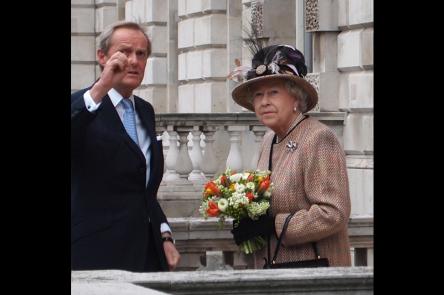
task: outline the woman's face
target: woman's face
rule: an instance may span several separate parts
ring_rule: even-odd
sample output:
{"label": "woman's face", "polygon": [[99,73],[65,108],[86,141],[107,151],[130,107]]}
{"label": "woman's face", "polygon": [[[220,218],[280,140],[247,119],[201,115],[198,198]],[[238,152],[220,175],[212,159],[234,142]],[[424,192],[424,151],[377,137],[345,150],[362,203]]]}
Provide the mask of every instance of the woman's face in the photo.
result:
{"label": "woman's face", "polygon": [[296,99],[288,91],[283,81],[279,79],[273,79],[255,84],[252,89],[252,101],[256,115],[261,122],[266,126],[270,128],[278,134],[278,136],[284,136],[293,121],[299,113],[294,111],[294,108],[296,104]]}

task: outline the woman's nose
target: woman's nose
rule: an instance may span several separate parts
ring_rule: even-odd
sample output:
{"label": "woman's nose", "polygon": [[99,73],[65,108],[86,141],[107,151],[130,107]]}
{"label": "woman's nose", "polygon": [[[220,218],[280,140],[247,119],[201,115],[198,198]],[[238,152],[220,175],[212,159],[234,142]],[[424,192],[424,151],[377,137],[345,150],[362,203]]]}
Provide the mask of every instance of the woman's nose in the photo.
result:
{"label": "woman's nose", "polygon": [[268,105],[270,103],[269,96],[266,94],[265,93],[262,97],[261,102],[262,105]]}

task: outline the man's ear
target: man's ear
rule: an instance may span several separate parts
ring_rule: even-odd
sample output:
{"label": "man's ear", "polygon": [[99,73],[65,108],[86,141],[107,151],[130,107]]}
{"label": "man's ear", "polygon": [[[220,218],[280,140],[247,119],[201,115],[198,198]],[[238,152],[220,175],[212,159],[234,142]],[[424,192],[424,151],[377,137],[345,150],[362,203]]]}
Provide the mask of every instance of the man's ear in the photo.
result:
{"label": "man's ear", "polygon": [[106,63],[107,59],[107,57],[103,50],[102,49],[98,49],[97,52],[97,59],[99,64],[104,67]]}

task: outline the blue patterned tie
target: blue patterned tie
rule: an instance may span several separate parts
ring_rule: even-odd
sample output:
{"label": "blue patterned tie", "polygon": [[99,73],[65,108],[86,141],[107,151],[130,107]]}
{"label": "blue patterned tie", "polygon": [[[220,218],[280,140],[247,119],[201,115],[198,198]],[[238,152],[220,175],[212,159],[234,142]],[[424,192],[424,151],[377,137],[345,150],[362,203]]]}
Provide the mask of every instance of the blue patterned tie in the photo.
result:
{"label": "blue patterned tie", "polygon": [[123,98],[121,101],[125,111],[123,115],[123,123],[126,130],[129,135],[138,146],[139,144],[136,129],[135,117],[134,108],[131,100]]}

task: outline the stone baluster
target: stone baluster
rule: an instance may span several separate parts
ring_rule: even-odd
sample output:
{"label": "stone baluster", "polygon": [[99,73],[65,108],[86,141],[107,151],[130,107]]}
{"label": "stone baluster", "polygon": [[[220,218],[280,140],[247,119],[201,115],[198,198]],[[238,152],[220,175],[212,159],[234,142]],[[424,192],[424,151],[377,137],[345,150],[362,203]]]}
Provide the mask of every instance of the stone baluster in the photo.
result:
{"label": "stone baluster", "polygon": [[178,159],[176,162],[176,171],[178,172],[182,182],[192,184],[188,180],[189,175],[192,170],[192,163],[189,155],[188,148],[188,136],[192,128],[190,127],[176,127],[176,131],[179,136],[179,143],[180,143]]}
{"label": "stone baluster", "polygon": [[[164,142],[166,140],[163,135],[166,130],[166,128],[162,126],[160,126],[155,129],[156,134],[156,138],[158,141],[162,141],[161,150],[163,154],[164,160],[165,161],[168,151],[169,145],[165,145]],[[166,165],[164,165],[164,174],[166,171]]]}
{"label": "stone baluster", "polygon": [[229,167],[232,171],[241,172],[243,169],[243,164],[240,147],[240,143],[242,132],[246,130],[246,126],[241,126],[235,125],[233,126],[228,126],[227,129],[230,139],[230,149],[228,157],[226,163],[228,169]]}
{"label": "stone baluster", "polygon": [[202,131],[201,132],[202,127],[200,126],[193,126],[193,130],[191,131],[192,137],[193,146],[190,155],[193,170],[191,172],[188,178],[188,180],[192,181],[194,183],[198,184],[203,183],[205,182],[205,178],[201,170],[202,158],[202,152],[200,144]]}
{"label": "stone baluster", "polygon": [[258,163],[261,144],[263,137],[266,131],[266,127],[264,126],[259,125],[255,125],[251,127],[251,131],[254,133],[255,137],[256,149],[255,149],[253,157],[252,156],[250,167],[252,167],[254,169],[258,168],[257,167],[257,163]]}
{"label": "stone baluster", "polygon": [[210,179],[214,177],[218,167],[218,164],[214,153],[214,149],[213,144],[215,140],[214,136],[217,126],[204,126],[203,130],[205,137],[204,141],[205,143],[205,148],[203,158],[201,165],[201,168],[205,176]]}
{"label": "stone baluster", "polygon": [[176,170],[176,164],[178,159],[179,151],[177,145],[178,138],[177,137],[177,133],[173,130],[173,126],[169,126],[168,125],[167,130],[169,137],[169,146],[167,155],[165,161],[166,170],[165,174],[163,178],[163,181],[168,182],[178,181],[179,179],[179,175]]}

